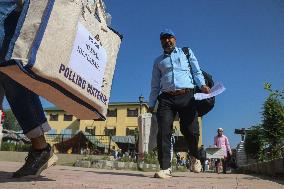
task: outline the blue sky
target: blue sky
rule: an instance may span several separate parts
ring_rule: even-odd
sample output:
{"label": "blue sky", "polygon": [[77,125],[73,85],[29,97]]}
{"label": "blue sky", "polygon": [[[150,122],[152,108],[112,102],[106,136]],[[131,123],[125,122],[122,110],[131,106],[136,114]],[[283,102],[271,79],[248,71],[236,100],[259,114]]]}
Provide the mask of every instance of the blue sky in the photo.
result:
{"label": "blue sky", "polygon": [[137,101],[140,93],[148,99],[150,88],[151,72],[154,58],[162,52],[160,45],[159,36],[160,31],[165,28],[171,28],[177,36],[177,45],[181,47],[188,46],[193,50],[202,68],[212,74],[215,80],[223,83],[227,90],[222,94],[217,96],[215,109],[203,118],[203,141],[206,146],[211,145],[215,134],[218,127],[223,127],[226,135],[230,138],[232,146],[235,147],[240,140],[240,136],[234,134],[234,128],[246,128],[261,122],[262,105],[268,94],[263,88],[264,82],[271,82],[274,89],[284,88],[284,1],[278,0],[204,0],[200,1],[188,0],[146,0],[140,1],[126,0],[122,1],[112,0],[105,0],[106,6],[112,17],[112,26],[124,35],[117,61],[117,65],[111,95],[111,101]]}
{"label": "blue sky", "polygon": [[[131,0],[120,1],[116,0],[104,0],[108,11],[112,16],[112,26],[124,36],[118,56],[111,94],[111,102],[130,102],[137,101],[141,93],[147,100],[150,92],[150,84],[153,61],[162,51],[160,46],[159,35],[160,31],[165,28],[171,28],[177,36],[177,43],[178,47],[188,46],[193,50],[202,68],[213,75],[215,82],[222,82],[227,90],[216,98],[216,107],[203,118],[203,142],[205,146],[212,145],[214,136],[218,127],[223,127],[225,133],[229,138],[234,148],[240,140],[240,136],[234,134],[234,128],[246,128],[261,122],[262,105],[268,94],[263,88],[264,82],[270,82],[275,89],[284,88],[284,0],[205,0],[200,1],[190,0],[145,0],[141,1]],[[44,106],[50,106],[49,102],[43,101]]]}

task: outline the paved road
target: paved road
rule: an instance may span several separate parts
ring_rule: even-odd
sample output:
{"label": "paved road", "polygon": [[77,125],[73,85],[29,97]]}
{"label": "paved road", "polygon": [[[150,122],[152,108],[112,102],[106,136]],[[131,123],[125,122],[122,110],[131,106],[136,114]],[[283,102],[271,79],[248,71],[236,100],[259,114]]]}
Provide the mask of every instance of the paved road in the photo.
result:
{"label": "paved road", "polygon": [[284,180],[274,180],[269,178],[240,174],[228,174],[202,173],[196,174],[189,172],[175,172],[173,178],[169,179],[157,179],[153,178],[153,172],[126,171],[124,170],[107,170],[88,168],[83,168],[63,166],[55,166],[43,172],[42,177],[37,178],[36,180],[26,179],[11,179],[11,173],[20,167],[21,163],[11,162],[2,162],[0,164],[0,189],[40,189],[38,188],[51,189],[65,188],[72,189],[84,188],[105,189],[150,189],[167,188],[176,189],[174,188],[183,189],[284,189]]}

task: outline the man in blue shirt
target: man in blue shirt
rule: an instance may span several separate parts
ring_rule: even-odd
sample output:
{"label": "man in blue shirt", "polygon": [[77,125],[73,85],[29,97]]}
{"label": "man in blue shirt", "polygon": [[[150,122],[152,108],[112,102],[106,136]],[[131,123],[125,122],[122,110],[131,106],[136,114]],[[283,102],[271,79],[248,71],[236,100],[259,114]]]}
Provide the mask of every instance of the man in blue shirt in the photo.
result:
{"label": "man in blue shirt", "polygon": [[196,107],[194,97],[194,88],[196,84],[199,87],[203,93],[209,93],[210,89],[206,84],[203,76],[198,64],[198,62],[191,49],[189,49],[190,56],[188,60],[181,48],[176,47],[176,37],[173,31],[169,29],[166,29],[160,33],[160,37],[161,45],[164,51],[163,54],[155,59],[152,72],[151,91],[149,99],[149,112],[153,112],[157,99],[159,102],[157,111],[158,131],[157,139],[158,153],[158,158],[161,170],[153,175],[157,178],[171,178],[171,155],[170,151],[171,147],[171,132],[174,119],[177,113],[178,113],[180,120],[180,129],[188,143],[189,150],[192,162],[191,163],[191,168],[193,172],[199,173],[201,170],[201,165],[198,159],[198,150],[199,130]]}

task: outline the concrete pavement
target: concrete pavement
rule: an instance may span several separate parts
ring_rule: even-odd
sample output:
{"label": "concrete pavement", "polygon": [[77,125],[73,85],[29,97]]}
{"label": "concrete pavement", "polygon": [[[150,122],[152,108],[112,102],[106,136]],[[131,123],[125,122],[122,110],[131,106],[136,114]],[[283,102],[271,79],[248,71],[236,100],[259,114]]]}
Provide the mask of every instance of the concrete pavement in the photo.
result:
{"label": "concrete pavement", "polygon": [[64,166],[57,166],[50,168],[42,173],[42,177],[35,179],[11,179],[11,173],[19,168],[23,164],[16,162],[8,162],[0,161],[0,189],[36,189],[40,188],[49,189],[65,188],[72,189],[84,188],[105,189],[137,189],[135,188],[143,189],[174,188],[183,189],[284,189],[284,180],[275,180],[267,177],[263,177],[241,174],[228,174],[202,173],[196,174],[189,172],[175,172],[173,178],[169,179],[157,179],[153,178],[153,172],[126,171],[127,170],[106,170],[90,168],[83,168]]}

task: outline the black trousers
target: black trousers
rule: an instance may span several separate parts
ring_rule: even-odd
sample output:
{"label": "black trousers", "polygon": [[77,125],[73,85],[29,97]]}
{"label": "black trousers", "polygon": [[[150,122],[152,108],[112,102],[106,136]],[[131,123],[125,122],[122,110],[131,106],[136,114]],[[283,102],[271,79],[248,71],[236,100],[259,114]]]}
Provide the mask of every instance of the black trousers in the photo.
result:
{"label": "black trousers", "polygon": [[161,169],[165,170],[171,167],[171,156],[170,152],[171,144],[171,139],[172,127],[174,119],[177,113],[178,113],[180,120],[180,131],[184,136],[187,142],[190,155],[198,158],[198,152],[199,130],[198,119],[193,95],[194,95],[193,89],[192,91],[182,95],[173,96],[167,93],[163,93],[158,96],[159,103],[157,112],[158,132],[157,138],[158,156],[159,163]]}

